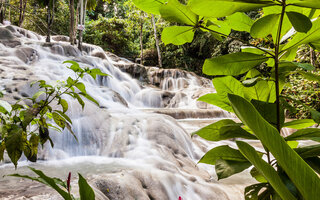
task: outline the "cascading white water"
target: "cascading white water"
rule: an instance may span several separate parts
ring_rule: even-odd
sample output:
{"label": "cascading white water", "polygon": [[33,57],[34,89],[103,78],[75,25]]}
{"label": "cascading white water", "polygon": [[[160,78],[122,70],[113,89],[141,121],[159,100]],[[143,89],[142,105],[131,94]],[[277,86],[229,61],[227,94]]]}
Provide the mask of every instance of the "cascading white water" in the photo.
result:
{"label": "cascading white water", "polygon": [[[242,199],[243,186],[250,182],[247,176],[238,175],[231,179],[217,182],[211,166],[196,164],[200,157],[213,145],[196,138],[191,139],[190,134],[181,125],[191,126],[187,129],[194,131],[193,125],[184,121],[189,116],[196,118],[201,112],[204,118],[213,111],[218,112],[220,117],[230,117],[232,116],[214,107],[198,111],[199,105],[196,100],[199,95],[214,91],[211,85],[204,89],[202,84],[196,76],[189,73],[178,71],[162,71],[163,79],[159,82],[158,87],[146,86],[112,64],[131,64],[125,60],[115,61],[108,57],[101,48],[91,45],[84,45],[85,52],[80,52],[65,42],[56,41],[51,44],[44,43],[44,38],[34,33],[12,26],[6,27],[0,26],[0,69],[1,75],[0,84],[7,93],[9,100],[18,99],[24,96],[31,96],[37,89],[28,87],[31,81],[43,79],[52,83],[58,80],[66,80],[68,76],[73,76],[73,72],[67,69],[62,62],[68,60],[75,60],[82,66],[98,68],[111,77],[99,77],[95,80],[88,76],[83,79],[88,93],[99,102],[100,108],[87,101],[84,111],[74,100],[68,99],[70,109],[68,113],[73,121],[73,129],[79,141],[77,143],[71,134],[50,132],[56,146],[52,149],[48,144],[40,153],[39,158],[44,160],[36,164],[20,161],[18,172],[29,173],[24,166],[30,165],[43,170],[50,175],[65,177],[69,171],[79,171],[85,175],[95,187],[99,199],[169,199],[175,200],[180,196],[185,200],[222,199]],[[55,195],[50,193],[49,197],[43,194],[42,187],[30,193],[23,191],[18,185],[15,191],[12,186],[18,183],[9,178],[0,179],[0,199],[17,199],[26,196],[36,199],[56,199]],[[185,112],[180,122],[169,116],[155,113],[181,112]],[[1,171],[0,176],[11,173],[13,168],[12,164],[0,164]],[[23,181],[19,183],[25,187],[32,187],[30,182]],[[154,76],[151,82],[156,82],[159,77]],[[207,118],[205,124],[213,122]],[[148,72],[153,73],[154,68]],[[185,113],[189,109],[189,115]]]}

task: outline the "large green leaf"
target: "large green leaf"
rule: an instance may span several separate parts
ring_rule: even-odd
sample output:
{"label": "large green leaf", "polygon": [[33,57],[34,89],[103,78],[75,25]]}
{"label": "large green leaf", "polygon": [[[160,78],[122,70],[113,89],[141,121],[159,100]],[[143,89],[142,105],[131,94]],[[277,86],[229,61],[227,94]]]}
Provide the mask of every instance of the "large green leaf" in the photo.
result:
{"label": "large green leaf", "polygon": [[275,88],[274,83],[273,81],[269,81],[261,80],[262,81],[258,81],[254,86],[250,87],[244,87],[243,92],[244,90],[244,96],[248,99],[254,99],[262,101],[264,101],[272,103],[275,101]]}
{"label": "large green leaf", "polygon": [[309,127],[315,124],[315,122],[311,119],[296,119],[298,120],[294,120],[284,123],[284,124],[283,128],[284,127],[295,129],[301,129]]}
{"label": "large green leaf", "polygon": [[224,36],[229,35],[231,32],[231,28],[227,22],[225,21],[214,19],[210,18],[210,19],[207,23],[205,28],[201,28],[202,31],[209,32],[217,39],[220,40],[222,40],[222,37],[218,33],[222,34]]}
{"label": "large green leaf", "polygon": [[298,140],[311,140],[315,141],[320,142],[320,129],[316,128],[305,128],[307,129],[302,129],[297,131],[290,135],[285,138],[287,141]]}
{"label": "large green leaf", "polygon": [[320,144],[316,144],[318,145],[314,145],[303,147],[293,149],[301,156],[301,157],[305,159],[306,158],[308,158],[320,156]]}
{"label": "large green leaf", "polygon": [[286,142],[280,135],[278,131],[263,118],[256,110],[252,104],[243,98],[239,96],[230,94],[229,99],[231,103],[236,114],[242,122],[250,128],[266,148],[270,151],[277,161],[280,166],[286,173],[298,189],[304,198],[310,200],[317,200],[320,195],[320,179],[310,166],[306,164],[304,160],[293,150],[290,147]]}
{"label": "large green leaf", "polygon": [[207,59],[206,60],[203,66],[203,73],[209,75],[237,75],[242,74],[246,72],[256,66],[268,60],[268,58],[262,55],[255,54],[251,53],[241,52],[237,52],[239,53],[235,53],[221,56],[215,58]]}
{"label": "large green leaf", "polygon": [[242,154],[259,170],[259,172],[263,174],[264,176],[272,186],[275,191],[280,195],[282,199],[287,200],[294,200],[296,199],[290,192],[282,181],[280,177],[272,166],[270,165],[261,158],[259,156],[255,149],[248,144],[244,142],[240,141],[236,141],[237,145]]}
{"label": "large green leaf", "polygon": [[156,15],[160,14],[160,8],[163,4],[167,2],[167,0],[133,0],[133,3],[140,9],[148,13],[156,14]]}
{"label": "large green leaf", "polygon": [[226,178],[238,173],[239,173],[248,168],[252,165],[250,162],[244,162],[225,160],[220,159],[216,161],[215,166],[215,170],[218,177],[218,180]]}
{"label": "large green leaf", "polygon": [[228,102],[228,98],[227,96],[229,93],[234,94],[236,94],[240,96],[243,96],[243,91],[242,91],[244,86],[242,85],[240,81],[231,76],[224,76],[226,77],[221,77],[215,78],[212,80],[214,87],[219,95],[223,95]]}
{"label": "large green leaf", "polygon": [[274,28],[275,24],[277,24],[280,17],[280,14],[272,14],[263,17],[257,20],[252,26],[250,32],[251,36],[255,38],[263,38],[271,34]]}
{"label": "large green leaf", "polygon": [[209,125],[193,133],[192,135],[197,135],[207,140],[214,141],[218,141],[233,138],[235,138],[256,139],[256,137],[248,132],[241,128],[239,124],[238,124],[232,120],[228,119],[224,119]]}
{"label": "large green leaf", "polygon": [[185,26],[171,26],[163,29],[161,36],[161,38],[164,44],[166,45],[171,43],[175,45],[181,45],[183,44],[192,42],[194,35],[193,27]]}
{"label": "large green leaf", "polygon": [[61,115],[56,112],[55,112],[53,113],[52,114],[53,118],[55,123],[60,127],[63,129],[65,128],[65,121],[66,121]]}
{"label": "large green leaf", "polygon": [[226,22],[229,26],[230,27],[234,30],[239,31],[243,31],[250,32],[250,29],[254,22],[251,18],[244,13],[240,12],[237,12],[226,18]]}
{"label": "large green leaf", "polygon": [[296,31],[301,32],[307,33],[311,28],[312,27],[312,23],[308,17],[300,13],[296,12],[286,12],[286,14],[288,17],[292,25]]}
{"label": "large green leaf", "polygon": [[4,138],[6,150],[10,159],[15,166],[16,167],[17,167],[17,163],[21,156],[24,148],[24,143],[26,140],[26,136],[23,131],[24,130],[16,125],[14,125],[8,134],[8,136]]}
{"label": "large green leaf", "polygon": [[163,4],[160,8],[161,17],[169,21],[173,22],[177,22],[183,25],[185,24],[188,25],[193,25],[197,24],[198,20],[199,17],[190,10],[186,5],[182,4],[177,0],[169,0],[167,4]]}
{"label": "large green leaf", "polygon": [[257,1],[237,0],[190,0],[188,5],[192,11],[201,16],[220,17],[225,17],[237,12],[243,12],[253,10],[267,6],[276,5],[276,3],[275,2],[266,0],[267,1]]}
{"label": "large green leaf", "polygon": [[[280,40],[292,27],[292,25],[287,15],[284,15],[284,17],[282,23],[282,27],[281,31]],[[275,14],[281,14],[282,10],[282,7],[280,6],[271,6],[269,7],[265,7],[263,8],[264,16]],[[277,37],[278,29],[280,20],[279,20],[273,25],[272,36],[272,37],[275,43],[275,38]],[[286,12],[292,11],[297,12],[302,12],[302,8],[300,8],[293,6],[289,6],[287,7],[286,8]]]}
{"label": "large green leaf", "polygon": [[208,164],[215,165],[217,160],[221,159],[225,160],[243,162],[247,162],[248,160],[239,152],[241,151],[232,148],[227,145],[222,145],[224,146],[219,146],[214,148],[209,151],[200,159],[199,163],[204,163]]}
{"label": "large green leaf", "polygon": [[313,8],[320,9],[320,1],[318,0],[290,0],[287,2],[293,5],[298,6],[304,7],[311,8]]}
{"label": "large green leaf", "polygon": [[318,19],[312,22],[312,28],[306,33],[298,33],[293,37],[291,41],[290,41],[283,47],[282,51],[298,46],[302,44],[307,44],[312,42],[317,41],[320,39],[320,19]]}
{"label": "large green leaf", "polygon": [[[254,106],[256,109],[264,119],[275,127],[277,126],[277,107],[276,103],[269,103],[264,101],[254,100],[254,99],[250,101]],[[281,128],[285,121],[284,110],[282,109],[280,109],[280,126]]]}
{"label": "large green leaf", "polygon": [[95,200],[95,194],[93,190],[87,182],[82,176],[80,173],[78,173],[79,177],[78,185],[79,185],[80,200]]}
{"label": "large green leaf", "polygon": [[220,107],[220,108],[229,112],[233,112],[233,110],[229,102],[225,97],[225,96],[220,95],[216,93],[211,93],[200,97],[199,99],[198,97],[198,101],[200,101]]}
{"label": "large green leaf", "polygon": [[233,112],[232,107],[231,107],[227,96],[229,93],[236,94],[242,96],[243,96],[243,88],[244,86],[236,79],[231,76],[227,76],[225,77],[221,77],[213,79],[213,84],[217,92],[217,93],[212,94],[208,94],[201,97],[197,100],[201,101],[214,105],[215,105],[227,111],[232,112]]}

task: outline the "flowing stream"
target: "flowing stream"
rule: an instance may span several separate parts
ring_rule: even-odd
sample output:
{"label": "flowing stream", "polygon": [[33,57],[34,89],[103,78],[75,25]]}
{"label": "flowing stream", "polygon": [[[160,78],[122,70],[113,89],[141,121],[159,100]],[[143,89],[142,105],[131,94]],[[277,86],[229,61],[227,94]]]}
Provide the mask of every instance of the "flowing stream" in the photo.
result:
{"label": "flowing stream", "polygon": [[68,114],[74,123],[72,127],[78,138],[78,143],[69,132],[60,133],[51,131],[50,135],[53,139],[55,145],[52,149],[49,144],[39,151],[39,161],[35,163],[28,162],[22,158],[16,171],[7,158],[0,165],[0,199],[61,199],[54,191],[40,184],[27,180],[11,177],[2,177],[7,174],[16,173],[33,175],[28,166],[43,170],[48,175],[58,177],[65,180],[69,172],[72,172],[72,182],[74,193],[77,193],[77,172],[81,173],[95,189],[96,199],[143,200],[167,200],[176,200],[180,197],[184,200],[232,200],[243,199],[243,191],[245,186],[253,182],[247,170],[228,179],[218,181],[213,166],[196,163],[206,152],[216,146],[224,144],[234,145],[230,142],[222,142],[210,143],[197,137],[191,138],[191,133],[206,125],[223,118],[235,118],[230,114],[225,112],[218,108],[196,101],[199,96],[215,91],[210,80],[196,76],[195,74],[175,69],[159,69],[155,67],[146,67],[132,63],[127,60],[105,52],[100,47],[85,44],[82,52],[67,43],[67,38],[63,36],[54,36],[51,44],[45,43],[44,37],[23,29],[12,26],[0,26],[0,89],[6,91],[6,100],[13,102],[18,99],[31,96],[37,91],[36,87],[28,87],[32,81],[43,79],[53,84],[58,80],[65,80],[70,76],[74,76],[73,72],[62,63],[67,60],[77,61],[82,67],[99,68],[110,77],[99,77],[95,80],[88,76],[81,80],[85,83],[87,92],[99,102],[100,108],[87,100],[84,111],[73,99],[68,99],[69,105]]}

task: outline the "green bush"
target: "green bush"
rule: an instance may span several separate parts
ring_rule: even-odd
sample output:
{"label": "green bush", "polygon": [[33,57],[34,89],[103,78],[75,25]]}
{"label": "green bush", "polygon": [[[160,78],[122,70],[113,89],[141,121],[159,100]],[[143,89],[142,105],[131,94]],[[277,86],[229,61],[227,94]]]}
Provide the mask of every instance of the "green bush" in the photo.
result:
{"label": "green bush", "polygon": [[139,45],[134,42],[135,38],[133,33],[128,30],[132,22],[127,19],[106,18],[99,15],[98,20],[93,20],[86,22],[86,29],[84,33],[84,40],[85,42],[101,46],[103,49],[124,57],[130,58],[134,58],[135,56],[139,54]]}

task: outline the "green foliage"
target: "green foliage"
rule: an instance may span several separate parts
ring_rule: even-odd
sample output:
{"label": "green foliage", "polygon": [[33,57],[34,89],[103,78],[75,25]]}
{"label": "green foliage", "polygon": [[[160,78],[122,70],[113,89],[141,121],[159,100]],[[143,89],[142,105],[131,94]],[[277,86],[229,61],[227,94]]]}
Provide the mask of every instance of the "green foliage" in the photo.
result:
{"label": "green foliage", "polygon": [[268,60],[268,58],[264,56],[250,53],[240,52],[238,53],[230,54],[222,56],[216,57],[218,58],[207,59],[204,64],[203,68],[203,72],[208,75],[239,75],[244,73],[248,71],[254,67]]}
{"label": "green foliage", "polygon": [[167,27],[163,29],[162,34],[162,40],[165,45],[168,44],[180,45],[184,44],[188,42],[188,43],[192,42],[194,36],[194,32],[192,27],[186,26],[170,26],[172,27]]}
{"label": "green foliage", "polygon": [[[57,178],[53,178],[46,175],[40,170],[35,169],[31,167],[28,168],[34,172],[34,173],[38,175],[38,177],[33,177],[25,175],[15,174],[8,175],[10,176],[29,179],[33,181],[36,181],[46,185],[50,187],[59,193],[61,197],[62,197],[66,200],[75,200],[79,198],[76,198],[70,193],[71,189],[70,183],[71,179],[71,173],[69,173],[68,179],[65,181],[60,180],[62,179]],[[82,176],[79,172],[78,174],[79,178],[78,182],[79,188],[80,200],[93,200],[95,199],[95,195],[93,190],[89,184],[87,182]]]}
{"label": "green foliage", "polygon": [[[234,112],[243,123],[238,124],[230,120],[222,120],[201,129],[194,133],[207,140],[216,141],[241,138],[250,139],[256,139],[264,147],[267,158],[267,162],[261,158],[261,154],[248,144],[242,141],[236,141],[239,151],[228,146],[219,146],[209,151],[198,162],[214,165],[219,179],[228,177],[254,165],[251,174],[254,178],[265,183],[248,186],[245,191],[245,199],[317,199],[319,195],[320,180],[316,172],[319,172],[319,145],[315,145],[296,148],[298,144],[297,140],[312,140],[319,143],[319,131],[315,128],[305,128],[316,123],[320,123],[320,113],[302,102],[287,96],[280,96],[288,75],[298,73],[310,80],[320,82],[319,76],[307,71],[315,68],[309,64],[293,62],[296,54],[296,48],[303,44],[316,43],[320,36],[318,31],[319,25],[319,19],[311,21],[316,11],[309,8],[318,8],[317,0],[304,1],[286,0],[272,1],[253,1],[239,0],[235,1],[223,0],[190,0],[187,5],[181,3],[175,7],[184,9],[173,10],[170,6],[159,6],[160,13],[163,18],[175,22],[174,29],[189,27],[188,31],[195,31],[199,30],[212,33],[215,38],[230,37],[234,38],[228,30],[232,29],[250,32],[251,36],[258,39],[251,41],[244,41],[240,39],[244,47],[241,52],[208,59],[204,62],[203,69],[204,74],[223,76],[213,78],[213,84],[217,92],[200,97],[199,100],[218,106],[230,112]],[[314,122],[309,120],[295,121],[284,123],[284,108],[291,109],[287,101],[293,101],[300,104],[310,112]],[[174,41],[181,43],[191,41],[191,35],[187,40],[184,34],[170,34],[162,34],[162,40],[168,43]],[[238,12],[249,11],[262,8],[263,15],[254,22]],[[280,134],[282,127],[291,127],[301,129],[284,139]],[[290,35],[285,35],[293,27],[297,32]],[[261,45],[259,41],[266,41],[265,46]],[[190,16],[190,20],[186,18],[180,16]],[[146,4],[151,0],[145,0]],[[196,21],[191,19],[201,19]],[[272,156],[276,159],[271,160]],[[146,8],[144,11],[149,12]]]}
{"label": "green foliage", "polygon": [[90,43],[101,46],[105,50],[112,52],[118,55],[127,57],[131,58],[138,54],[139,50],[139,47],[137,43],[135,43],[135,39],[133,31],[133,22],[127,19],[107,18],[100,16],[97,20],[93,20],[86,22],[86,29],[83,36],[84,41]]}
{"label": "green foliage", "polygon": [[[39,143],[43,146],[49,139],[52,147],[54,145],[50,137],[49,128],[53,128],[56,130],[60,131],[66,128],[70,131],[73,136],[77,139],[71,128],[72,122],[70,118],[65,114],[68,110],[68,105],[67,100],[63,99],[65,95],[68,95],[75,99],[84,107],[84,103],[80,95],[98,105],[98,102],[87,93],[85,89],[85,85],[79,80],[85,75],[88,74],[94,78],[98,75],[103,76],[107,76],[107,74],[103,73],[98,69],[81,68],[78,63],[71,61],[63,62],[71,65],[68,68],[75,72],[76,78],[74,79],[68,76],[67,82],[59,81],[55,86],[47,84],[47,82],[43,80],[37,81],[31,84],[36,84],[39,86],[40,90],[34,94],[32,98],[25,98],[32,101],[32,105],[28,106],[20,103],[22,101],[18,101],[12,105],[2,100],[0,102],[0,127],[1,133],[0,142],[1,146],[0,151],[0,161],[3,160],[4,151],[6,151],[13,164],[17,167],[18,161],[23,153],[29,161],[36,162],[37,158],[38,147]],[[62,107],[53,109],[50,105],[55,102]],[[52,118],[57,127],[49,123]],[[34,124],[37,128],[29,128]]]}

